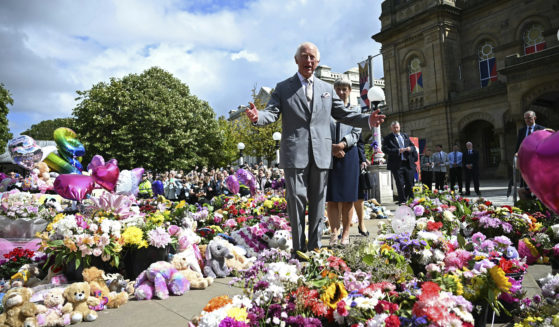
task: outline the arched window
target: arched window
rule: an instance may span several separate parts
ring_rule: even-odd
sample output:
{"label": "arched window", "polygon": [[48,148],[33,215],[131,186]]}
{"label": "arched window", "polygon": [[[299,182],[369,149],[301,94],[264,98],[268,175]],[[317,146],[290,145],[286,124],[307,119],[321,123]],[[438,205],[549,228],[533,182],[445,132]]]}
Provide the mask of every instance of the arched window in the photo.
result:
{"label": "arched window", "polygon": [[494,49],[493,44],[487,41],[480,46],[478,51],[479,61],[479,67],[481,87],[485,87],[490,85],[493,82],[497,81],[497,73],[496,60],[493,49]]}
{"label": "arched window", "polygon": [[419,58],[415,57],[410,61],[409,68],[409,72],[410,94],[418,94],[423,92],[423,86],[421,66],[421,62]]}
{"label": "arched window", "polygon": [[526,55],[538,52],[544,50],[546,46],[545,40],[543,36],[543,26],[538,24],[534,24],[525,31],[524,36],[524,49]]}

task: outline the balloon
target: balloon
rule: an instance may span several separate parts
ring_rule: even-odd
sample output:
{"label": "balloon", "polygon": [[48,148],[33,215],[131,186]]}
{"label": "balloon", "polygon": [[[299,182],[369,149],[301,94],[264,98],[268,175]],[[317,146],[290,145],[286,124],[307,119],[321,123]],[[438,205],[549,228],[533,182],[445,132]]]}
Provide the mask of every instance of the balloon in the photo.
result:
{"label": "balloon", "polygon": [[[95,155],[90,162],[87,167],[88,172],[89,171],[91,171],[96,167],[101,166],[106,164],[104,159],[103,156],[99,155]],[[118,163],[116,159],[112,158],[106,163],[111,163],[115,165],[116,166],[118,166]]]}
{"label": "balloon", "polygon": [[152,183],[152,190],[155,196],[164,194],[164,186],[162,182],[163,181],[157,180],[153,182]]}
{"label": "balloon", "polygon": [[255,195],[257,187],[256,180],[252,173],[249,171],[241,168],[237,170],[235,174],[239,182],[250,188],[251,195]]}
{"label": "balloon", "polygon": [[231,175],[226,178],[226,183],[227,187],[233,194],[237,194],[239,191],[239,183],[237,178],[235,175]]}
{"label": "balloon", "polygon": [[81,172],[77,167],[73,166],[68,162],[63,159],[53,152],[54,153],[50,153],[44,161],[51,169],[57,172],[64,174],[80,174]]}
{"label": "balloon", "polygon": [[57,177],[54,182],[54,190],[61,196],[67,199],[79,201],[83,200],[87,194],[91,193],[95,186],[95,180],[90,176],[81,175],[73,174],[62,174]]}
{"label": "balloon", "polygon": [[559,166],[559,132],[551,132],[547,130],[540,130],[533,133],[524,139],[518,152],[518,166],[522,174],[522,176],[532,192],[549,208],[559,215],[559,169],[556,168]]}
{"label": "balloon", "polygon": [[42,157],[41,161],[43,161],[47,158],[49,154],[54,153],[56,154],[56,146],[51,145],[49,146],[42,147],[43,156]]}
{"label": "balloon", "polygon": [[416,222],[416,217],[413,211],[410,207],[406,206],[399,206],[396,210],[392,219],[391,225],[393,230],[397,234],[401,234],[406,233],[411,234],[414,230]]}
{"label": "balloon", "polygon": [[85,154],[85,149],[81,142],[77,141],[77,134],[72,130],[68,128],[64,127],[59,127],[54,132],[54,139],[57,145],[59,154],[62,157],[67,160],[76,158],[81,157]]}
{"label": "balloon", "polygon": [[138,185],[141,180],[145,170],[143,169],[145,168],[138,167],[140,168],[135,168],[131,170],[132,173],[134,177],[138,180]]}
{"label": "balloon", "polygon": [[[139,179],[137,176],[137,171],[135,172],[128,170],[123,170],[118,177],[118,179],[115,190],[116,193],[119,194],[131,195],[132,194],[137,195],[138,191],[138,186],[141,180],[141,173]],[[138,168],[143,169],[144,168]]]}
{"label": "balloon", "polygon": [[97,166],[93,168],[92,175],[96,182],[104,188],[109,191],[113,191],[117,183],[119,177],[120,171],[117,165],[115,165],[112,163],[105,163],[107,164]]}
{"label": "balloon", "polygon": [[28,170],[31,170],[36,162],[38,162],[42,159],[43,153],[41,148],[37,144],[34,139],[25,135],[21,135],[13,139],[8,142],[8,149],[11,156],[14,162],[20,166]]}

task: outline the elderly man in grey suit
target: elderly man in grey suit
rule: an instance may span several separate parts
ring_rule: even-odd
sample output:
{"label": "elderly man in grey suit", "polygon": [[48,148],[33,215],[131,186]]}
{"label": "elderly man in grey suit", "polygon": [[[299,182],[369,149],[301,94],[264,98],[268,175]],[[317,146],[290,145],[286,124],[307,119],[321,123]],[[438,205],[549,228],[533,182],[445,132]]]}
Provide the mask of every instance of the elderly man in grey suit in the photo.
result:
{"label": "elderly man in grey suit", "polygon": [[435,188],[439,190],[443,190],[444,186],[447,169],[448,161],[448,155],[442,149],[442,145],[438,144],[440,145],[436,145],[436,151],[432,155],[433,165],[434,163],[433,171],[435,175]]}
{"label": "elderly man in grey suit", "polygon": [[[384,115],[380,115],[378,110],[369,115],[349,111],[333,90],[333,86],[313,76],[320,60],[320,54],[317,47],[309,42],[304,42],[298,48],[294,57],[299,71],[293,76],[277,84],[265,110],[258,111],[252,103],[246,111],[248,118],[256,125],[262,126],[277,121],[282,114],[282,135],[280,147],[280,167],[285,171],[287,209],[292,229],[294,256],[297,250],[303,252],[320,248],[319,223],[324,214],[326,189],[328,172],[332,165],[332,140],[330,130],[330,121],[331,117],[348,125],[364,128],[377,126],[384,121]],[[308,201],[308,244],[305,235],[305,211]]]}

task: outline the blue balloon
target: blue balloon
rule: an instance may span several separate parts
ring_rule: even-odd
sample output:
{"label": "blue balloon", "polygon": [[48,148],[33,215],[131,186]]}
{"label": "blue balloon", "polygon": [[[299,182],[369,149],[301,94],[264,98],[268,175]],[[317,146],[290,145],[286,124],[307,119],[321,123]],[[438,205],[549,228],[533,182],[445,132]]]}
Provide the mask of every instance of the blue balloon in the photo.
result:
{"label": "blue balloon", "polygon": [[162,182],[163,181],[157,180],[153,182],[152,183],[152,190],[155,196],[164,194],[164,187]]}

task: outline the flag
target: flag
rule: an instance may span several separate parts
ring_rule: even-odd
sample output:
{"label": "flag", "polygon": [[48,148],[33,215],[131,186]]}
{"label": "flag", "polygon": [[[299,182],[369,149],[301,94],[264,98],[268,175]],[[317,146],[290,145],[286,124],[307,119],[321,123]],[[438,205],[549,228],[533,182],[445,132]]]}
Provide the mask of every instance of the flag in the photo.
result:
{"label": "flag", "polygon": [[358,63],[359,73],[359,80],[360,94],[359,101],[362,111],[368,111],[370,108],[370,103],[367,95],[370,88],[369,73],[369,65],[370,63],[368,59]]}

